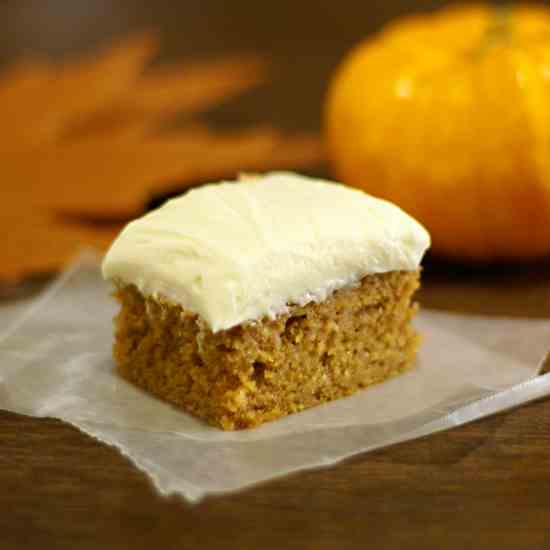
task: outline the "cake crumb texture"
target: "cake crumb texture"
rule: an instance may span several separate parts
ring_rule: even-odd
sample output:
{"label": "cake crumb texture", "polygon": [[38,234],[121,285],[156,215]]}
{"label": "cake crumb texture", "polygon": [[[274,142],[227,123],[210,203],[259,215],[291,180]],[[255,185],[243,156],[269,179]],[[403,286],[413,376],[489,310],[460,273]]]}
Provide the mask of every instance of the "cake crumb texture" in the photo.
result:
{"label": "cake crumb texture", "polygon": [[288,312],[275,318],[245,323],[227,330],[212,332],[198,316],[167,300],[145,297],[132,285],[123,286],[115,292],[122,308],[116,318],[114,353],[119,373],[134,384],[225,430],[248,428],[326,402],[346,396],[401,372],[413,363],[419,339],[410,322],[417,308],[410,300],[419,283],[419,271],[394,271],[365,276],[357,287],[340,289],[323,302],[290,307]]}

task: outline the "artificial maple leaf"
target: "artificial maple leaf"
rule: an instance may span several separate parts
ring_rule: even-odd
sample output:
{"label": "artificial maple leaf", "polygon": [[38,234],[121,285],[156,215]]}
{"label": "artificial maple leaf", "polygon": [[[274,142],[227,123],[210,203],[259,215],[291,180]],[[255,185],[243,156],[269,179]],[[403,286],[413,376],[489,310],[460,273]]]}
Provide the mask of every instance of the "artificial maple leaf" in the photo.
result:
{"label": "artificial maple leaf", "polygon": [[[27,152],[0,152],[0,171],[4,180],[2,191],[4,211],[0,217],[0,232],[8,236],[3,252],[10,260],[0,264],[0,279],[19,278],[35,270],[46,271],[69,257],[77,244],[105,245],[122,225],[111,222],[125,221],[141,213],[152,197],[176,189],[182,189],[199,181],[233,178],[243,171],[306,167],[319,162],[323,156],[318,141],[310,136],[287,136],[270,128],[222,134],[212,134],[203,129],[192,133],[173,134],[143,143],[111,143],[91,140],[70,146],[45,148],[32,153],[32,163]],[[96,224],[89,228],[85,221],[92,221]],[[105,227],[96,222],[105,221]]]}
{"label": "artificial maple leaf", "polygon": [[0,116],[4,131],[0,137],[0,232],[6,237],[0,267],[0,280],[15,281],[33,273],[56,271],[82,245],[107,246],[126,221],[142,213],[151,197],[187,187],[201,181],[235,176],[242,171],[258,171],[279,168],[300,168],[319,163],[322,157],[318,138],[310,136],[287,136],[270,128],[254,128],[240,132],[221,133],[190,120],[181,128],[168,132],[161,128],[176,114],[190,116],[256,85],[262,80],[264,63],[255,56],[228,57],[146,70],[144,65],[157,53],[158,43],[153,35],[142,32],[95,53],[58,63],[43,59],[28,59],[15,64],[0,76]]}
{"label": "artificial maple leaf", "polygon": [[163,66],[146,71],[139,80],[138,85],[131,88],[117,101],[87,117],[80,117],[67,131],[65,138],[69,140],[111,134],[115,132],[143,138],[167,119],[175,115],[189,117],[230,99],[264,81],[265,63],[256,56],[244,55],[242,56],[228,56],[216,59]]}
{"label": "artificial maple leaf", "polygon": [[321,152],[318,141],[308,136],[288,136],[272,129],[267,128],[219,134],[206,132],[202,134],[175,133],[143,142],[98,140],[90,140],[68,146],[43,148],[32,153],[32,157],[25,151],[0,152],[0,169],[4,181],[3,194],[11,192],[11,201],[22,200],[42,210],[49,210],[60,214],[79,215],[93,219],[126,219],[142,210],[151,196],[177,187],[182,189],[199,181],[235,175],[242,171],[308,166],[320,160]]}
{"label": "artificial maple leaf", "polygon": [[[43,61],[22,61],[9,69],[0,82],[0,117],[3,129],[0,144],[5,148],[17,146],[23,148],[33,147],[56,142],[65,129],[75,121],[89,116],[119,100],[135,82],[141,73],[146,62],[157,52],[156,38],[148,34],[140,34],[119,42],[115,45],[93,55],[59,64]],[[36,75],[31,76],[29,66]]]}

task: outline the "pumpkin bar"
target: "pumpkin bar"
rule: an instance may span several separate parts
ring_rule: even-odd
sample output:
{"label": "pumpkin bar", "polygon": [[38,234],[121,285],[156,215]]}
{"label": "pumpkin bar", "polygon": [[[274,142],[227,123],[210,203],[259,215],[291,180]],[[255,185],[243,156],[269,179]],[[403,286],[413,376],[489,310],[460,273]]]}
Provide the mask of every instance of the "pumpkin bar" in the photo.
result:
{"label": "pumpkin bar", "polygon": [[114,356],[119,373],[134,384],[225,430],[247,428],[347,395],[399,373],[413,364],[419,339],[410,322],[417,308],[411,298],[419,283],[419,264],[431,240],[425,229],[395,205],[338,184],[287,173],[278,172],[204,186],[188,192],[127,225],[109,249],[103,263],[103,276],[114,283],[121,308],[115,320]]}

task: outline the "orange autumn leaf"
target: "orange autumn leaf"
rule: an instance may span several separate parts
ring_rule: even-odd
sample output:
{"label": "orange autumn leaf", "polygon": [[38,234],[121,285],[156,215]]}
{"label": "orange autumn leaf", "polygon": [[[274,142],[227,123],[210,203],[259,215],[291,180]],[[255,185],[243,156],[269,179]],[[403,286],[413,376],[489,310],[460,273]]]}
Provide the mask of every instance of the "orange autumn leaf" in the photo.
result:
{"label": "orange autumn leaf", "polygon": [[35,67],[30,62],[30,69],[24,70],[29,63],[23,61],[21,66],[13,68],[0,82],[0,98],[5,99],[0,104],[0,116],[3,131],[0,135],[0,146],[12,148],[14,143],[24,147],[33,147],[55,142],[67,127],[74,121],[91,115],[117,101],[132,86],[143,69],[145,64],[156,52],[156,40],[148,34],[140,34],[129,38],[100,53],[83,59],[67,61],[58,65],[43,63]]}
{"label": "orange autumn leaf", "polygon": [[78,139],[113,133],[143,137],[168,118],[175,115],[191,116],[230,99],[262,82],[264,78],[265,64],[259,57],[251,55],[234,56],[163,66],[146,71],[139,80],[138,85],[129,89],[123,97],[103,110],[87,117],[80,117],[73,126],[68,128],[68,139]]}
{"label": "orange autumn leaf", "polygon": [[79,215],[94,219],[126,219],[141,211],[152,196],[177,187],[182,189],[201,180],[236,176],[242,171],[305,167],[320,162],[321,150],[318,140],[307,136],[287,136],[270,128],[223,134],[204,132],[173,134],[139,143],[129,142],[117,143],[101,140],[93,140],[69,146],[45,148],[32,154],[32,162],[28,162],[28,153],[23,151],[0,152],[0,164],[4,179],[4,193],[8,190],[19,200],[27,200],[41,210],[47,209],[62,214]]}
{"label": "orange autumn leaf", "polygon": [[151,70],[142,77],[140,87],[130,91],[129,103],[135,110],[153,113],[160,110],[165,114],[181,113],[192,114],[226,100],[261,82],[265,71],[264,63],[256,56],[247,55],[243,56],[232,56],[219,59],[198,61],[180,65],[176,64]]}
{"label": "orange autumn leaf", "polygon": [[[106,248],[122,228],[122,224],[101,225],[80,223],[68,223],[42,212],[14,212],[6,216],[3,212],[1,230],[7,237],[7,244],[2,253],[2,262],[0,262],[0,280],[7,282],[15,282],[26,276],[33,274],[48,274],[55,273],[83,247]],[[25,225],[25,231],[10,231],[6,233],[6,226],[15,223]]]}
{"label": "orange autumn leaf", "polygon": [[[31,153],[21,152],[0,152],[0,171],[4,177],[0,221],[0,233],[6,236],[0,268],[0,279],[15,280],[31,273],[53,271],[67,261],[79,246],[92,245],[103,248],[113,239],[125,221],[139,214],[154,195],[189,186],[201,181],[235,177],[242,171],[306,167],[320,162],[322,155],[319,141],[309,136],[287,136],[269,128],[225,135],[197,133],[198,138],[182,134],[145,143],[120,145],[113,147],[109,144],[92,142],[59,148],[55,147]],[[208,151],[215,151],[216,155],[208,155]]]}
{"label": "orange autumn leaf", "polygon": [[[254,56],[231,57],[149,69],[145,66],[158,49],[155,35],[142,32],[92,54],[58,63],[43,59],[28,59],[15,63],[0,75],[0,116],[4,131],[0,136],[0,232],[5,236],[0,271],[0,280],[14,282],[30,274],[56,271],[83,245],[105,248],[127,220],[142,213],[152,197],[183,189],[203,181],[236,176],[239,172],[286,168],[302,168],[317,164],[323,159],[319,140],[314,136],[286,135],[271,128],[254,128],[237,132],[220,133],[194,121],[190,116],[246,90],[259,83],[263,79],[264,62]],[[175,116],[186,115],[188,122],[169,133],[161,128]]]}

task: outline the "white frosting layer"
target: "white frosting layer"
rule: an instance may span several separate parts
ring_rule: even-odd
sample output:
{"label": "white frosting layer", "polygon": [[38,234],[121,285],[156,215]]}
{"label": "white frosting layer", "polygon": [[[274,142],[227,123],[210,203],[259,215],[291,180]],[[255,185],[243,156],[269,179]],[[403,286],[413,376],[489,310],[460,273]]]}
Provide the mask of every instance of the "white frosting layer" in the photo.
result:
{"label": "white frosting layer", "polygon": [[124,284],[133,283],[144,295],[163,296],[198,314],[215,331],[230,328],[243,322],[280,314],[289,305],[323,300],[336,289],[356,283],[367,274],[399,270],[416,270],[431,241],[427,231],[417,222],[393,204],[341,185],[288,173],[271,173],[238,182],[226,182],[199,188],[167,202],[160,208],[128,224],[111,246],[103,263],[103,277]]}

